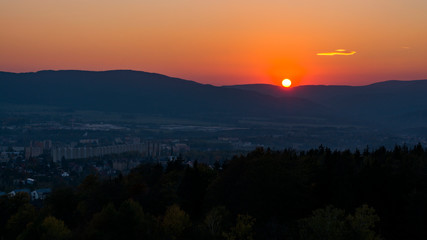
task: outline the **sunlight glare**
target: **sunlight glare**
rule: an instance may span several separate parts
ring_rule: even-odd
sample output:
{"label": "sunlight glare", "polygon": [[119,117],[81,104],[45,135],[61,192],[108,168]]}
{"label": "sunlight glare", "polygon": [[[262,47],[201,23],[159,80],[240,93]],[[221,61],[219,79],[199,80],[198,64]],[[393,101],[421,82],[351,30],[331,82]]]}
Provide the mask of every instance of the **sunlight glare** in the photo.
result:
{"label": "sunlight glare", "polygon": [[290,79],[284,79],[282,82],[283,87],[288,88],[290,87],[292,83]]}

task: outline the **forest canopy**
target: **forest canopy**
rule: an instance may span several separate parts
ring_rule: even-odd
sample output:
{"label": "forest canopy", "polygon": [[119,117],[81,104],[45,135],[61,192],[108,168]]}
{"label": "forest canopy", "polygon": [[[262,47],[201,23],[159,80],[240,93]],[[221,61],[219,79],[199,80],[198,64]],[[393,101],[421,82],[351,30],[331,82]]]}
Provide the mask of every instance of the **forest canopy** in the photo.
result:
{"label": "forest canopy", "polygon": [[399,146],[389,151],[383,147],[375,150],[337,151],[322,146],[308,151],[297,151],[289,148],[281,151],[259,148],[244,156],[236,156],[227,161],[210,166],[194,162],[193,166],[186,165],[182,158],[169,162],[165,168],[156,163],[139,165],[128,175],[110,179],[101,179],[95,175],[90,175],[77,187],[58,188],[40,205],[33,204],[25,194],[18,194],[14,197],[1,197],[0,202],[0,238],[11,239],[237,239],[426,239],[427,232],[427,151],[420,145],[412,147]]}

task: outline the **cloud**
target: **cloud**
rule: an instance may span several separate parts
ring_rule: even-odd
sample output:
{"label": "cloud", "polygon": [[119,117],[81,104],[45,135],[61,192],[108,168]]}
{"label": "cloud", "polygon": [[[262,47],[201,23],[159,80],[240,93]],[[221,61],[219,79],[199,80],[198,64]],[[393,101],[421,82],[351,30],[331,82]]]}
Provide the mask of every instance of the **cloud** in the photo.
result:
{"label": "cloud", "polygon": [[349,51],[344,49],[338,49],[336,50],[331,52],[321,53],[317,53],[318,56],[329,56],[342,55],[346,56],[353,55],[357,52],[353,51]]}

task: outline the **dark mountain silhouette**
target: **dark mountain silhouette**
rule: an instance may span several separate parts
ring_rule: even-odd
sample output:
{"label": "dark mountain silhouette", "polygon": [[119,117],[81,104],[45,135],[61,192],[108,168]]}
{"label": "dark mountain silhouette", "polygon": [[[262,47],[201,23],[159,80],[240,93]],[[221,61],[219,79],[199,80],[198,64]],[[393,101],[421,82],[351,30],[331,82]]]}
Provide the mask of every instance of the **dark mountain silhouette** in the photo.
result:
{"label": "dark mountain silhouette", "polygon": [[364,86],[300,86],[289,89],[285,89],[278,86],[264,84],[244,85],[226,86],[229,88],[251,91],[275,97],[296,97],[308,100],[322,105],[328,108],[332,111],[368,121],[394,126],[407,125],[403,127],[426,126],[427,114],[427,80],[403,81],[392,80]]}
{"label": "dark mountain silhouette", "polygon": [[218,87],[153,73],[125,70],[105,71],[99,72],[66,70],[68,71],[43,71],[32,73],[16,73],[0,72],[0,104],[21,105],[37,105],[57,107],[58,109],[79,110],[88,110],[124,113],[135,113],[168,117],[179,117],[212,121],[233,121],[249,117],[273,119],[280,122],[292,118],[296,121],[321,121],[332,124],[341,124],[356,123],[360,125],[373,125],[397,128],[421,128],[427,126],[427,80],[409,81],[393,81],[381,82],[365,86],[300,86],[289,89],[271,85],[259,84]]}
{"label": "dark mountain silhouette", "polygon": [[74,110],[93,110],[109,112],[119,112],[153,114],[169,117],[175,117],[179,116],[210,118],[215,119],[227,117],[262,117],[299,116],[316,117],[328,115],[328,111],[319,105],[297,97],[283,96],[279,97],[267,96],[263,94],[237,89],[217,87],[152,73],[123,70],[98,72],[84,71],[43,71],[32,73],[14,73],[0,72],[0,103],[8,104],[37,105],[45,105]]}

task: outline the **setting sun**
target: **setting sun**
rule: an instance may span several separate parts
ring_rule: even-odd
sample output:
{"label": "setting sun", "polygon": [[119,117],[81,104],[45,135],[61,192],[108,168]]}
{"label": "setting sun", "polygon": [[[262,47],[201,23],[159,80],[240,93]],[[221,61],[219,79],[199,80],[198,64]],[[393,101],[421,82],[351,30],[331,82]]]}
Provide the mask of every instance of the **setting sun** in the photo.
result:
{"label": "setting sun", "polygon": [[290,79],[284,79],[282,82],[283,87],[288,88],[290,87],[292,83]]}

